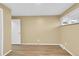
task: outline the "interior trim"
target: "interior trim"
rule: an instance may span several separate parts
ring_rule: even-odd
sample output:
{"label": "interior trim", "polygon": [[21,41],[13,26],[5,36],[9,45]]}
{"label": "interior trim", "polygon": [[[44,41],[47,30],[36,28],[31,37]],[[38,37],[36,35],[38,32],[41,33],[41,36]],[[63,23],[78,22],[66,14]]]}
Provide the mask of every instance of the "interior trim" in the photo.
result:
{"label": "interior trim", "polygon": [[75,55],[69,51],[64,45],[60,44],[60,47],[67,51],[69,53],[73,56]]}
{"label": "interior trim", "polygon": [[11,50],[10,50],[3,55],[4,56],[5,56],[9,54],[9,53],[13,51]]}
{"label": "interior trim", "polygon": [[60,44],[55,44],[43,43],[20,43],[23,45],[62,45]]}

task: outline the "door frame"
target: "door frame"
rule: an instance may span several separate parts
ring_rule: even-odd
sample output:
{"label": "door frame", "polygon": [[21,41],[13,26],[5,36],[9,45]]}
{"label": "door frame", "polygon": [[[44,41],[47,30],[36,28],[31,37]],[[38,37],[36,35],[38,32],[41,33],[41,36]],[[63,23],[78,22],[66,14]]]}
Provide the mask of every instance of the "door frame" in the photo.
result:
{"label": "door frame", "polygon": [[1,25],[0,23],[1,27],[1,32],[2,30],[1,37],[2,35],[1,44],[1,55],[3,55],[3,48],[4,36],[4,23],[3,14],[3,10],[4,9],[0,8],[1,18]]}

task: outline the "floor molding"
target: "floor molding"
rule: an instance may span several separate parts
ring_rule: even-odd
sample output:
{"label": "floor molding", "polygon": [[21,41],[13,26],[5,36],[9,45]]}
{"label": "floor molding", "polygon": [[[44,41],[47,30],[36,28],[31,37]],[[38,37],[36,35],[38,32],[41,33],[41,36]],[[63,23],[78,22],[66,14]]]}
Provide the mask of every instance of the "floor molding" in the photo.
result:
{"label": "floor molding", "polygon": [[55,44],[43,43],[20,43],[23,45],[61,45],[59,44]]}
{"label": "floor molding", "polygon": [[60,44],[60,47],[67,51],[69,53],[73,56],[75,55],[72,53],[67,49],[66,49],[64,45]]}
{"label": "floor molding", "polygon": [[5,56],[11,52],[13,51],[11,50],[10,50],[3,55],[4,56]]}

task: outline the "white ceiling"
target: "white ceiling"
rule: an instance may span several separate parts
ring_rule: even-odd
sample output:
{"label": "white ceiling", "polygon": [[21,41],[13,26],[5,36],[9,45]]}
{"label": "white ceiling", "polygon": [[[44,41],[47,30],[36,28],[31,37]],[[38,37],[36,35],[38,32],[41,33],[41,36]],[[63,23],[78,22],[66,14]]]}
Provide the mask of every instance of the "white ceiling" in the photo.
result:
{"label": "white ceiling", "polygon": [[66,10],[74,4],[72,3],[3,3],[12,10],[12,15],[15,16],[39,16],[52,15],[60,15],[61,14]]}
{"label": "white ceiling", "polygon": [[78,19],[79,21],[79,8],[76,9],[72,11],[63,17],[65,18],[76,19]]}

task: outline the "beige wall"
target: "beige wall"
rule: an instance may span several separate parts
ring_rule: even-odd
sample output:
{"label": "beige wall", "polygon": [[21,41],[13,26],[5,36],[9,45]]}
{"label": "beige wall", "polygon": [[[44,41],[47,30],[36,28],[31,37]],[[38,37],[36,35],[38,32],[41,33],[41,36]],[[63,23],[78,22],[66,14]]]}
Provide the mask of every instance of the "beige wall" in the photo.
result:
{"label": "beige wall", "polygon": [[66,49],[70,51],[73,55],[79,55],[79,24],[74,24],[76,25],[70,25],[61,27],[62,40],[61,40],[63,45],[64,45]]}
{"label": "beige wall", "polygon": [[[60,28],[61,32],[61,41],[65,48],[70,51],[73,55],[79,55],[79,24],[76,24],[72,25],[63,26]],[[79,8],[79,4],[76,4],[74,5],[70,8],[67,10],[65,10],[67,11],[63,13],[62,16],[66,15],[67,14],[73,10],[77,8]]]}
{"label": "beige wall", "polygon": [[11,32],[10,28],[11,30],[10,23],[11,18],[10,9],[5,6],[1,4],[0,3],[0,8],[3,8],[3,13],[4,25],[4,34],[3,47],[3,54],[4,54],[10,50],[11,50],[11,39],[10,36],[11,38],[11,34],[10,30]]}
{"label": "beige wall", "polygon": [[40,43],[53,44],[59,44],[60,42],[60,38],[59,29],[58,29],[60,25],[59,21],[59,17],[57,16],[35,16],[37,17],[33,16],[35,17],[12,17],[16,19],[16,18],[20,18],[21,20],[21,24],[22,30],[21,28],[22,32],[22,43]]}

